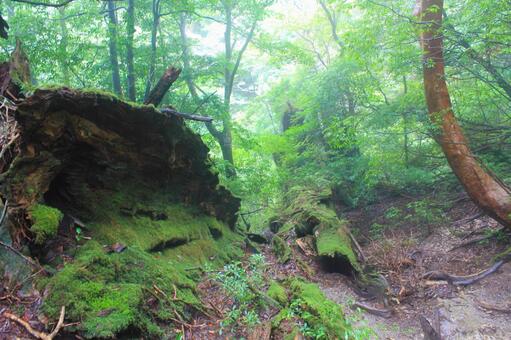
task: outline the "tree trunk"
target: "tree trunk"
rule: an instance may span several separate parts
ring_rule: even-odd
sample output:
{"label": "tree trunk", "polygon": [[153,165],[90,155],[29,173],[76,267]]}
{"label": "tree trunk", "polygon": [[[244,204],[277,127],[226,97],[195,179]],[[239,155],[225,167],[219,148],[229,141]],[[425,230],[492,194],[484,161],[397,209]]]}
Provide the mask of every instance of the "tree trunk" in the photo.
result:
{"label": "tree trunk", "polygon": [[219,141],[222,151],[223,159],[228,162],[228,166],[226,172],[227,177],[235,177],[236,175],[232,146],[232,133],[230,111],[230,103],[233,90],[233,86],[235,74],[233,68],[232,62],[233,56],[233,49],[231,41],[232,33],[232,4],[231,0],[223,0],[224,4],[226,24],[224,33],[225,43],[225,58],[226,58],[224,70],[224,104],[225,116],[223,120],[223,136]]}
{"label": "tree trunk", "polygon": [[181,72],[181,70],[172,66],[170,66],[165,72],[158,82],[156,86],[152,90],[144,102],[147,105],[151,104],[157,107],[161,102],[173,83],[177,80]]}
{"label": "tree trunk", "polygon": [[149,72],[147,77],[144,98],[146,100],[148,99],[151,89],[154,77],[156,60],[157,46],[157,35],[158,29],[160,22],[160,0],[153,0],[152,4],[153,20],[152,28],[151,33],[151,52],[149,64]]}
{"label": "tree trunk", "polygon": [[70,79],[68,57],[67,51],[68,41],[68,32],[65,19],[65,7],[59,7],[59,24],[61,32],[60,51],[61,67],[64,85],[69,86],[70,84]]}
{"label": "tree trunk", "polygon": [[133,44],[135,28],[135,0],[128,0],[127,17],[127,26],[126,49],[127,75],[127,92],[129,100],[136,102],[136,87],[135,82],[134,59]]}
{"label": "tree trunk", "polygon": [[441,146],[451,167],[469,195],[476,204],[490,216],[507,227],[511,229],[511,192],[509,188],[481,165],[471,152],[466,139],[454,115],[445,78],[445,69],[443,55],[443,39],[441,31],[442,24],[443,0],[420,0],[420,7],[417,12],[419,19],[424,25],[420,37],[424,59],[423,63],[425,92],[430,118],[433,124],[438,127],[438,133],[436,139]]}
{"label": "tree trunk", "polygon": [[108,24],[109,32],[109,41],[110,59],[112,74],[112,83],[114,91],[118,96],[122,96],[122,91],[120,79],[119,65],[118,61],[117,38],[117,23],[116,10],[115,5],[113,0],[108,0],[108,6],[109,26]]}

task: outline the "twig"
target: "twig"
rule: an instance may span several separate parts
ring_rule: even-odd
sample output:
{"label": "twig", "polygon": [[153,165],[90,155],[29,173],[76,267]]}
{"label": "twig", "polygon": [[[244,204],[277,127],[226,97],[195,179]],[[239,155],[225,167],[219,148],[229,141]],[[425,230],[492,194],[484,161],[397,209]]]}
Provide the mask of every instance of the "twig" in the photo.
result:
{"label": "twig", "polygon": [[32,327],[29,323],[14,315],[10,313],[6,312],[5,311],[3,315],[7,318],[16,322],[23,326],[30,334],[39,339],[44,340],[53,340],[60,330],[60,329],[64,327],[65,306],[62,306],[60,316],[58,322],[53,331],[49,334],[42,332],[40,332],[32,328]]}

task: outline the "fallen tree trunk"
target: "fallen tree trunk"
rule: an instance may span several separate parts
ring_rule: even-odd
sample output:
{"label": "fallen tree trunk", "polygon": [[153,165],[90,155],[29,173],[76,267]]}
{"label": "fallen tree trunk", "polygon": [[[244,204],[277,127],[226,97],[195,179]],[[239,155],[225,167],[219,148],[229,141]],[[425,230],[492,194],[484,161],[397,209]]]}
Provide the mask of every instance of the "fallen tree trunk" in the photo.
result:
{"label": "fallen tree trunk", "polygon": [[174,67],[175,66],[170,66],[165,72],[156,85],[151,91],[148,96],[144,103],[144,104],[158,106],[162,101],[165,95],[172,85],[178,78],[182,70]]}
{"label": "fallen tree trunk", "polygon": [[511,190],[500,180],[480,163],[472,153],[467,140],[454,115],[446,80],[443,52],[442,20],[443,6],[443,0],[418,0],[417,14],[421,25],[423,25],[420,36],[421,46],[423,50],[423,60],[425,95],[431,121],[438,130],[436,137],[453,171],[471,198],[484,212],[508,228],[511,228]]}

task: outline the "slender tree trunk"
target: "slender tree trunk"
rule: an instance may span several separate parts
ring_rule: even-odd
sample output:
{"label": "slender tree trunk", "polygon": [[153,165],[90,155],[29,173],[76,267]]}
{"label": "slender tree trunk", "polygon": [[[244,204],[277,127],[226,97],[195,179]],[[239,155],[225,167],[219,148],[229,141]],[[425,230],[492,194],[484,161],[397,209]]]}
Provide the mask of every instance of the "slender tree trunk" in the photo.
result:
{"label": "slender tree trunk", "polygon": [[147,100],[151,90],[154,77],[156,60],[157,48],[157,35],[158,29],[160,22],[160,0],[153,0],[152,5],[153,18],[153,22],[151,32],[151,52],[149,64],[149,72],[147,78],[144,96],[144,100]]}
{"label": "slender tree trunk", "polygon": [[68,56],[67,50],[68,44],[68,32],[66,23],[65,18],[65,7],[59,7],[59,24],[61,32],[60,50],[61,66],[62,73],[63,79],[63,84],[67,86],[70,84],[70,78]]}
{"label": "slender tree trunk", "polygon": [[180,29],[180,35],[182,48],[183,64],[184,67],[183,72],[184,79],[186,83],[193,100],[198,104],[199,102],[199,96],[195,87],[193,80],[190,58],[190,53],[188,44],[188,40],[186,32],[186,25],[187,15],[184,13],[180,13],[180,23],[179,27]]}
{"label": "slender tree trunk", "polygon": [[438,127],[438,134],[435,138],[441,146],[451,167],[469,195],[476,204],[489,215],[507,227],[511,229],[511,196],[509,188],[482,166],[471,152],[466,139],[454,115],[445,78],[445,69],[443,55],[443,39],[441,30],[442,24],[443,0],[420,0],[419,7],[417,13],[421,22],[424,26],[420,35],[424,59],[423,63],[425,92],[430,118],[433,124]]}
{"label": "slender tree trunk", "polygon": [[136,102],[136,87],[135,80],[134,59],[133,44],[135,28],[135,0],[128,0],[127,17],[127,26],[126,49],[127,75],[127,92],[129,100]]}
{"label": "slender tree trunk", "polygon": [[337,32],[337,21],[336,14],[331,12],[331,10],[329,9],[325,0],[319,0],[319,3],[325,13],[326,16],[329,21],[331,28],[332,36],[334,40],[341,49],[343,47],[343,43],[339,36]]}
{"label": "slender tree trunk", "polygon": [[110,59],[112,75],[112,83],[114,91],[118,96],[122,96],[122,91],[120,77],[118,58],[117,41],[117,23],[116,8],[115,4],[113,0],[108,0],[109,32],[109,41]]}
{"label": "slender tree trunk", "polygon": [[[408,120],[408,114],[407,110],[402,112],[403,125],[404,143],[405,167],[408,168],[409,166],[409,141]],[[408,88],[406,76],[403,76],[404,95],[407,95],[408,91]]]}

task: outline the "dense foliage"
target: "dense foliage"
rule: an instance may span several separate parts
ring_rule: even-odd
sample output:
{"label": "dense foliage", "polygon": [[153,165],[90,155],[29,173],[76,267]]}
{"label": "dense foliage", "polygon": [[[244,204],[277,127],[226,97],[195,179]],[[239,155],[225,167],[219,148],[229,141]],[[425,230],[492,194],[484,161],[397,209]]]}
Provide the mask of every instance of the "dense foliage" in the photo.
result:
{"label": "dense foliage", "polygon": [[[31,63],[34,84],[58,83],[80,88],[102,88],[133,101],[142,102],[148,90],[170,64],[182,67],[183,73],[164,101],[164,105],[171,104],[180,111],[215,117],[214,124],[190,123],[211,147],[213,159],[231,190],[244,199],[244,212],[250,212],[279,203],[288,186],[305,186],[312,182],[334,190],[343,206],[348,208],[371,202],[383,195],[427,193],[441,180],[446,187],[458,185],[433,137],[435,131],[427,118],[423,92],[421,54],[417,39],[418,27],[410,1],[372,0],[349,1],[331,0],[306,1],[202,0],[174,1],[149,0],[131,1],[71,1],[66,6],[51,7],[6,0],[0,6],[1,14],[10,25],[9,40],[2,40],[2,58],[7,59],[18,38],[23,42]],[[474,151],[494,172],[509,180],[511,126],[509,113],[511,94],[509,63],[510,38],[507,20],[511,7],[508,1],[455,0],[446,2],[445,24],[447,75],[455,111],[471,142]],[[245,219],[248,225],[260,226],[265,217],[258,214],[248,214]],[[231,142],[232,156],[227,152]]]}

